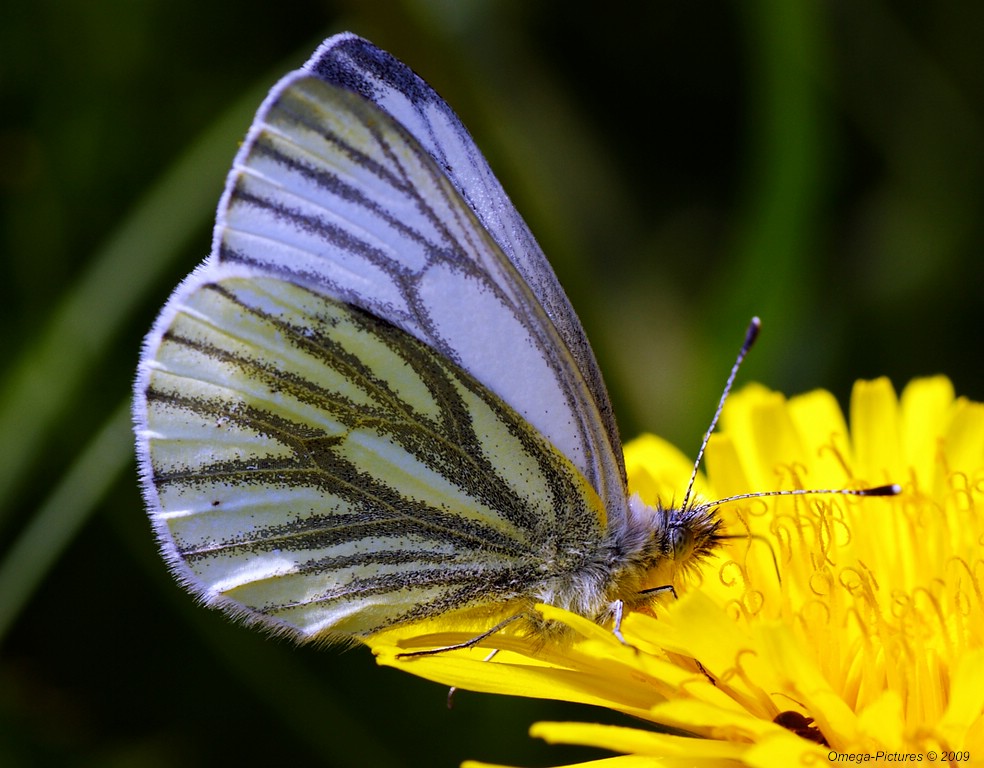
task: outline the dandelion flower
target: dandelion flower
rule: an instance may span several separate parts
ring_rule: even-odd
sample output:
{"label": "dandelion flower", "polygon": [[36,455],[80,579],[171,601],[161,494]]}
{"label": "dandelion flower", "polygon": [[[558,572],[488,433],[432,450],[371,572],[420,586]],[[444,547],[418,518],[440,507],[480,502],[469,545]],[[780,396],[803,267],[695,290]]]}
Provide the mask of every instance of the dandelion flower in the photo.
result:
{"label": "dandelion flower", "polygon": [[[955,397],[949,380],[939,377],[910,382],[899,399],[887,379],[857,383],[850,402],[850,429],[832,394],[822,390],[790,399],[755,385],[733,395],[706,453],[707,477],[698,479],[697,492],[705,501],[755,491],[797,488],[861,488],[898,482],[904,489],[898,497],[803,496],[753,499],[723,505],[719,512],[732,539],[688,583],[677,585],[678,599],[660,598],[653,615],[633,611],[622,623],[626,646],[607,628],[549,606],[540,606],[544,617],[568,625],[576,640],[539,646],[507,630],[485,639],[481,648],[414,658],[397,657],[403,649],[461,642],[462,632],[420,636],[419,625],[369,639],[379,661],[445,684],[472,690],[589,703],[638,717],[638,728],[578,723],[537,723],[530,733],[551,742],[605,747],[619,755],[590,765],[640,766],[659,756],[661,766],[704,764],[763,766],[807,764],[854,754],[889,760],[984,761],[984,405]],[[625,446],[630,489],[650,503],[681,497],[691,462],[661,439],[646,435]],[[489,647],[501,650],[492,662],[485,662]]]}

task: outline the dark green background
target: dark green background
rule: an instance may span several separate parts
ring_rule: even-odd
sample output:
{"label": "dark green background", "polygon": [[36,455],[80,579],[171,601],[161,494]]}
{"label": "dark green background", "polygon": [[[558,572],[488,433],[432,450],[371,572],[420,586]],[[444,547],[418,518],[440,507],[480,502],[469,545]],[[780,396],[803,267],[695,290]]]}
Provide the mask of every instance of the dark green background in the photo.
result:
{"label": "dark green background", "polygon": [[984,156],[984,67],[980,51],[984,3],[755,0],[580,4],[565,2],[258,2],[11,0],[0,6],[0,259],[0,346],[0,764],[7,766],[406,765],[451,766],[468,757],[530,765],[555,764],[597,754],[551,748],[526,738],[526,727],[539,718],[595,718],[599,712],[467,693],[449,714],[442,688],[374,665],[367,651],[306,650],[263,638],[195,605],[166,575],[141,510],[123,411],[142,336],[175,283],[205,256],[225,171],[266,89],[330,33],[351,28],[410,63],[459,111],[553,262],[596,347],[625,436],[652,429],[693,453],[750,315],[761,314],[766,329],[742,376],[792,393],[823,385],[845,399],[855,378],[887,374],[899,385],[913,376],[945,371],[963,394],[984,400],[981,341]]}

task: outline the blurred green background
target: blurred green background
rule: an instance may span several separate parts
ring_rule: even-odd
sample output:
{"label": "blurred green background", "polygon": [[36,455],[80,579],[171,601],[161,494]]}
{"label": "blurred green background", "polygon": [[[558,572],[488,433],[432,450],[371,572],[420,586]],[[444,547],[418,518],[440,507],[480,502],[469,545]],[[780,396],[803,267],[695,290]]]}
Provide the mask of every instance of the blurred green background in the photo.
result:
{"label": "blurred green background", "polygon": [[608,719],[595,710],[464,693],[448,713],[443,688],[374,665],[368,652],[303,649],[267,639],[196,606],[170,579],[156,553],[138,494],[125,409],[142,336],[174,285],[207,253],[214,210],[228,165],[265,91],[281,74],[301,64],[324,36],[349,28],[401,57],[433,84],[462,116],[547,252],[593,340],[626,437],[651,429],[693,453],[751,314],[761,314],[765,332],[742,375],[791,394],[822,385],[845,400],[854,379],[886,374],[899,386],[913,376],[944,371],[962,394],[984,400],[980,334],[984,269],[984,60],[979,52],[984,3],[829,0],[611,2],[591,7],[559,2],[398,2],[123,0],[9,0],[0,6],[0,259],[0,317],[0,766],[125,766],[318,764],[332,766],[452,766],[467,757],[534,766],[591,758],[597,753],[548,747],[525,736],[535,719]]}

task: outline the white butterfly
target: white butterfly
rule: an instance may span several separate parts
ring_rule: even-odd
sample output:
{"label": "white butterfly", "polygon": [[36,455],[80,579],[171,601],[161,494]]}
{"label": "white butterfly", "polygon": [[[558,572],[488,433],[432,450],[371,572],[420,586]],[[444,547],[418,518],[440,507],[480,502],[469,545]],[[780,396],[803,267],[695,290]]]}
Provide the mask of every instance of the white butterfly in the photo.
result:
{"label": "white butterfly", "polygon": [[303,68],[284,77],[264,101],[231,170],[219,208],[211,256],[176,289],[146,340],[134,389],[137,448],[146,502],[164,555],[178,579],[205,602],[296,639],[353,639],[404,623],[485,605],[523,622],[531,633],[548,631],[533,617],[532,604],[546,602],[603,622],[637,604],[714,549],[721,536],[711,505],[653,509],[628,496],[618,433],[602,378],[580,323],[541,251],[458,118],[438,95],[405,65],[355,35],[342,34],[325,41]]}

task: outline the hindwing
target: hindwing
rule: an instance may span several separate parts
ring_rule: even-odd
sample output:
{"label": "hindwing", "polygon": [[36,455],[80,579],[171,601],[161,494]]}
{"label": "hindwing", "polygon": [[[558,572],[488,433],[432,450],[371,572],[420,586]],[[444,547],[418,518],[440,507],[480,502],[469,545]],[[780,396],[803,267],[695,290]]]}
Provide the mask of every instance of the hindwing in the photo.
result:
{"label": "hindwing", "polygon": [[146,376],[145,401],[148,471],[157,495],[154,524],[174,569],[204,599],[302,637],[368,634],[395,623],[522,596],[544,577],[544,569],[565,570],[550,554],[602,540],[605,511],[581,473],[499,398],[442,355],[381,318],[277,278],[229,277],[214,279],[203,271],[188,280],[166,307],[159,347]]}

